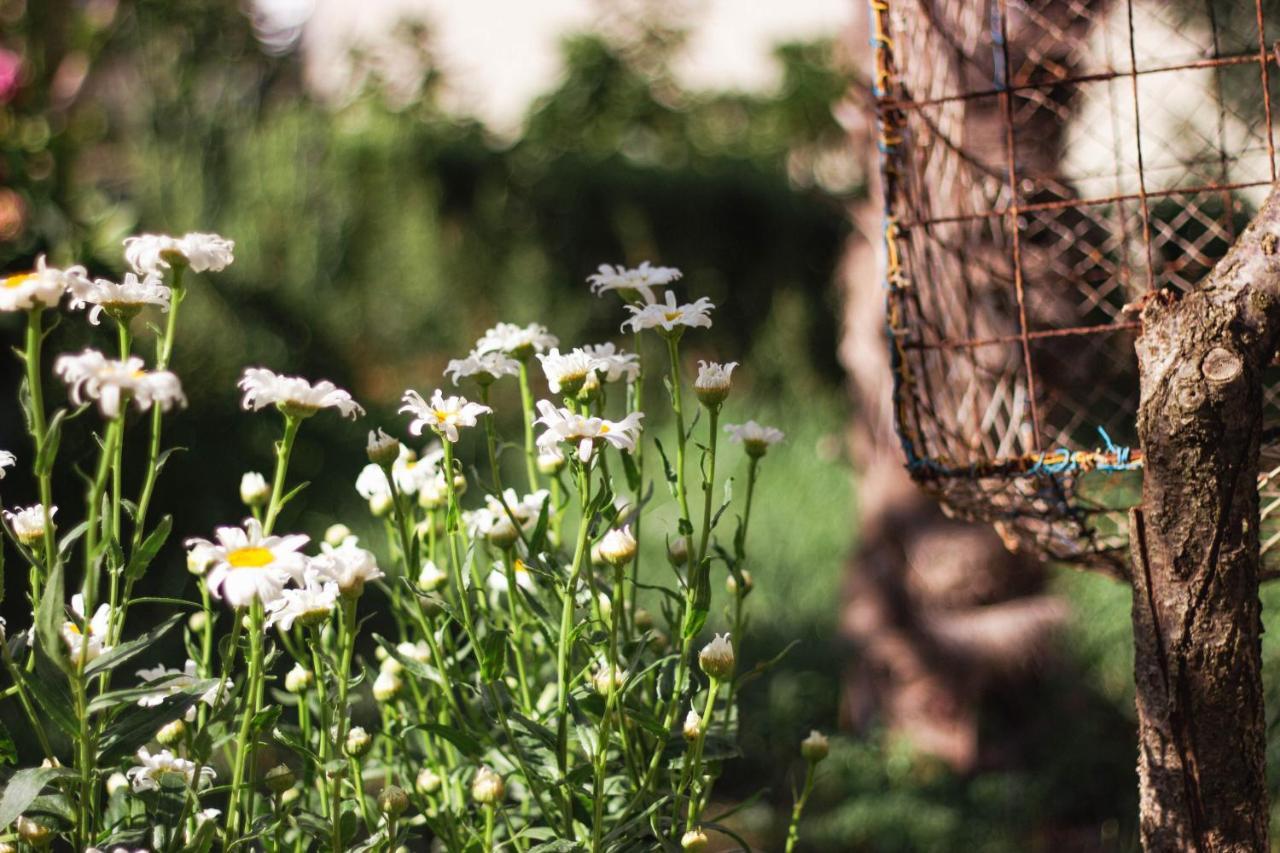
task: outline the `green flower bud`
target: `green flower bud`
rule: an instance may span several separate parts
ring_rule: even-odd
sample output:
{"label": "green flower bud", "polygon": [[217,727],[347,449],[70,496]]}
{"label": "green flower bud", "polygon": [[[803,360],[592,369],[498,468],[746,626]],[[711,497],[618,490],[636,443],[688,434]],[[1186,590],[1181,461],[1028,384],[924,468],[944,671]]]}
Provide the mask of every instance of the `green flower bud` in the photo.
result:
{"label": "green flower bud", "polygon": [[378,798],[378,804],[381,811],[392,818],[398,817],[405,812],[409,804],[409,799],[404,790],[397,786],[391,785],[383,789]]}

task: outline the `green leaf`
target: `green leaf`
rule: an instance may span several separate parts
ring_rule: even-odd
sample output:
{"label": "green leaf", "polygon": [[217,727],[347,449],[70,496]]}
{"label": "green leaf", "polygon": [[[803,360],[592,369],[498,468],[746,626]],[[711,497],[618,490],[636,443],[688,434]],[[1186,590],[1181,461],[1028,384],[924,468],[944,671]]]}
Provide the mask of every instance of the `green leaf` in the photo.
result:
{"label": "green leaf", "polygon": [[63,673],[41,648],[36,648],[36,670],[34,674],[23,674],[24,683],[28,691],[48,716],[64,733],[73,736],[79,732],[79,724],[74,712],[74,704]]}
{"label": "green leaf", "polygon": [[8,729],[1,721],[0,723],[0,764],[13,765],[17,763],[17,755],[16,746]]}
{"label": "green leaf", "polygon": [[147,707],[135,704],[122,708],[105,727],[105,733],[101,741],[98,759],[99,764],[112,764],[130,755],[153,738],[160,727],[181,717],[200,700],[201,696],[217,683],[212,679],[201,679],[166,696],[158,705]]}
{"label": "green leaf", "polygon": [[130,556],[125,572],[126,580],[136,580],[143,575],[167,540],[171,532],[173,524],[173,517],[166,514],[141,544]]}
{"label": "green leaf", "polygon": [[441,724],[423,723],[407,727],[402,731],[406,733],[416,730],[435,735],[448,741],[465,755],[471,758],[478,759],[483,755],[483,747],[471,735],[456,728]]}
{"label": "green leaf", "polygon": [[147,650],[184,618],[184,614],[178,613],[171,616],[154,629],[133,640],[115,646],[86,665],[85,676],[90,677],[102,672],[110,671]]}
{"label": "green leaf", "polygon": [[549,496],[543,501],[535,528],[528,544],[528,550],[530,554],[538,554],[546,548],[546,539],[549,521],[550,498]]}
{"label": "green leaf", "polygon": [[62,560],[56,560],[47,578],[37,610],[35,622],[37,645],[52,662],[65,672],[71,673],[70,663],[61,634],[62,626],[67,619],[64,607],[65,595],[64,564]]}
{"label": "green leaf", "polygon": [[48,425],[40,451],[34,462],[33,469],[37,477],[43,477],[52,471],[55,459],[60,445],[62,425],[68,414],[66,409],[58,409],[53,416]]}
{"label": "green leaf", "polygon": [[502,677],[505,668],[506,652],[509,641],[509,633],[505,630],[495,630],[485,636],[481,644],[481,667],[482,677],[487,681],[495,681]]}
{"label": "green leaf", "polygon": [[20,816],[39,795],[48,783],[57,778],[75,775],[73,771],[67,768],[55,767],[37,767],[19,770],[10,777],[0,797],[0,826],[7,826]]}
{"label": "green leaf", "polygon": [[655,437],[654,442],[662,460],[665,478],[668,484],[673,497],[678,497],[677,488],[678,479],[660,440]]}

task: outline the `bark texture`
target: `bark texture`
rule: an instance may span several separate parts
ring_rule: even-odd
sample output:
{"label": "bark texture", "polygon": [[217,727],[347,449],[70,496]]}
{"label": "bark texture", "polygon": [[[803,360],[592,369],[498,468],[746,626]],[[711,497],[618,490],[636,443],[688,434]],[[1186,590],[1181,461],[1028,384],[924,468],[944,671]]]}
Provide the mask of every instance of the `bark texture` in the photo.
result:
{"label": "bark texture", "polygon": [[1137,343],[1141,380],[1139,433],[1146,460],[1142,506],[1132,517],[1133,595],[1142,838],[1145,851],[1266,851],[1268,806],[1265,784],[1265,728],[1261,679],[1257,470],[1262,419],[1262,372],[1276,354],[1280,310],[1280,196],[1275,188],[1258,216],[1201,286],[1178,301],[1158,294],[1143,309],[1144,329]]}

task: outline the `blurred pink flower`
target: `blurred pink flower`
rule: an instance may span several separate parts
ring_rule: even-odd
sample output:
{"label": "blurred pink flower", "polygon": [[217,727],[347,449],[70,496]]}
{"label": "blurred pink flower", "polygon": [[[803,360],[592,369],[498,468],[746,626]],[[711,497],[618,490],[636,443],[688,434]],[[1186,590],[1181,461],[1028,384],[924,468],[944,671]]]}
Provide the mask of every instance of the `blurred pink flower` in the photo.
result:
{"label": "blurred pink flower", "polygon": [[8,103],[18,91],[22,70],[22,59],[19,54],[5,49],[0,49],[0,103]]}

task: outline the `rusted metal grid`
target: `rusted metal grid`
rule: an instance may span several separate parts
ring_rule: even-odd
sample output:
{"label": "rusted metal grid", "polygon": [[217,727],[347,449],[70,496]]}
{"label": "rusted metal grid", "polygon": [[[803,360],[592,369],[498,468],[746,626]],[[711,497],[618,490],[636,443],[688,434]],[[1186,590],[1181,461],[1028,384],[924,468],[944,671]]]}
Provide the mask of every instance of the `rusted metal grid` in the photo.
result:
{"label": "rusted metal grid", "polygon": [[[1134,344],[1141,301],[1162,288],[1191,289],[1225,252],[1277,176],[1272,122],[1280,12],[1261,0],[872,0],[873,41],[885,207],[885,267],[898,429],[911,473],[960,515],[995,522],[1010,542],[1050,557],[1126,571],[1126,511],[1139,495],[1141,452],[1134,447],[1137,396]],[[1259,476],[1265,514],[1264,549],[1280,555],[1280,471],[1272,461]],[[1268,386],[1268,416],[1280,416],[1280,393]]]}

